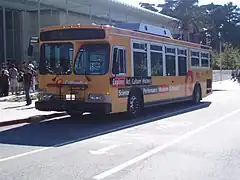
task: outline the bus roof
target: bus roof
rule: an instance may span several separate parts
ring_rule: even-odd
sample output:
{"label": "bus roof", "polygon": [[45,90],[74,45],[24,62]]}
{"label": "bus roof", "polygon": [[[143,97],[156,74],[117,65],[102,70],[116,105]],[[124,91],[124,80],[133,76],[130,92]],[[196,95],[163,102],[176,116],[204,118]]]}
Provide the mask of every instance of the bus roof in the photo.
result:
{"label": "bus roof", "polygon": [[53,26],[54,27],[43,28],[39,31],[42,32],[44,32],[57,30],[70,29],[77,29],[81,28],[92,29],[104,29],[113,35],[117,35],[132,38],[136,38],[140,40],[145,40],[153,41],[157,42],[160,41],[164,42],[169,43],[172,45],[177,45],[188,46],[196,48],[201,48],[207,50],[212,50],[212,48],[211,47],[206,45],[189,42],[186,41],[169,38],[143,32],[135,31],[127,29],[119,28],[113,26],[107,25],[98,25],[94,24],[90,25],[73,24],[73,25]]}

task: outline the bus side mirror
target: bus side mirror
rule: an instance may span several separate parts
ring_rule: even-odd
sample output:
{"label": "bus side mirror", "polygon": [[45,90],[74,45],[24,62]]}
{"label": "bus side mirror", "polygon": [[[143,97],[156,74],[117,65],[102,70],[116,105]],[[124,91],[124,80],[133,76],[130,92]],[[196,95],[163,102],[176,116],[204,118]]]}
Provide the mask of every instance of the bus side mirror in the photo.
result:
{"label": "bus side mirror", "polygon": [[29,42],[28,51],[28,55],[30,58],[33,54],[33,50],[34,48],[33,44],[38,44],[39,42],[39,37],[38,37],[32,36],[34,37],[30,37]]}
{"label": "bus side mirror", "polygon": [[33,47],[34,49],[33,45],[30,44],[28,47],[28,56],[31,57],[32,57],[33,53]]}

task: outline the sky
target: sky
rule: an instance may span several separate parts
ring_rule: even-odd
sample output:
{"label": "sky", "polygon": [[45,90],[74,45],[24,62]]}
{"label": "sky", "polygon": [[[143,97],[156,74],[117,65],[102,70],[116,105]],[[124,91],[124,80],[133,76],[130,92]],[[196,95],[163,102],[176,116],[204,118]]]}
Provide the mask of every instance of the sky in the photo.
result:
{"label": "sky", "polygon": [[[240,0],[199,0],[199,4],[201,5],[206,4],[212,3],[211,2],[215,4],[225,4],[229,2],[233,2],[236,5],[240,6]],[[138,6],[139,2],[143,2],[157,4],[164,3],[164,0],[117,0],[128,4],[129,4],[133,5]]]}

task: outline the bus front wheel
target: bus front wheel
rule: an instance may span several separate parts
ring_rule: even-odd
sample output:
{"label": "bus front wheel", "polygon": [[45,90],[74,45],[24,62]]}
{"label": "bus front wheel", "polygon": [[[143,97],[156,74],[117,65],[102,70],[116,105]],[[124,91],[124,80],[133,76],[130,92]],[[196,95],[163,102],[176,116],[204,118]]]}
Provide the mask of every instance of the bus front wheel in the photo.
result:
{"label": "bus front wheel", "polygon": [[136,91],[132,91],[129,96],[128,101],[128,114],[131,118],[135,118],[139,116],[143,113],[144,103],[143,97],[142,97],[140,92]]}

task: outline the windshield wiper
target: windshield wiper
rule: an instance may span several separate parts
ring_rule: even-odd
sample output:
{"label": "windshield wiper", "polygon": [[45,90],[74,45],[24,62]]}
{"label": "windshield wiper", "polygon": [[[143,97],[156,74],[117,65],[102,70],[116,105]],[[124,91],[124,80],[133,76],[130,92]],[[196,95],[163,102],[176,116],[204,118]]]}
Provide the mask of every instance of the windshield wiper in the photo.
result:
{"label": "windshield wiper", "polygon": [[57,77],[61,75],[59,74],[58,74],[53,78],[51,78],[53,79],[51,80],[55,82]]}
{"label": "windshield wiper", "polygon": [[90,82],[92,80],[87,76],[86,69],[87,68],[84,68],[84,73],[86,80]]}

